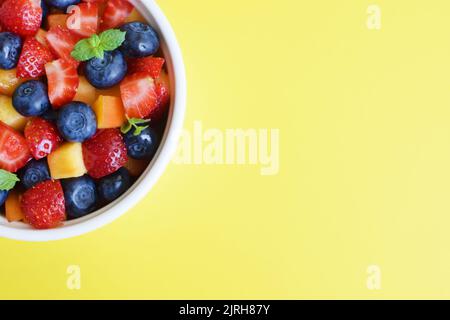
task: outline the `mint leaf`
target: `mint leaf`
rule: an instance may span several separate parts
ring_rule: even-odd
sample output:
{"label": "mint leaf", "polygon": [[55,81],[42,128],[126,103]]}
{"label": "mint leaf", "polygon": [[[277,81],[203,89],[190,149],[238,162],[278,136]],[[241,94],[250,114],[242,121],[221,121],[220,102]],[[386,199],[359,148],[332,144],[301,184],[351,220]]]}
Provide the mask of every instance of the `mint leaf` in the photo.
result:
{"label": "mint leaf", "polygon": [[99,46],[100,42],[101,41],[99,36],[95,34],[90,37],[92,38],[87,39],[91,47],[95,48]]}
{"label": "mint leaf", "polygon": [[125,40],[126,32],[116,29],[111,29],[101,33],[99,37],[100,39],[100,48],[104,50],[105,51],[111,51],[116,49],[122,45],[122,44]]}
{"label": "mint leaf", "polygon": [[134,136],[137,136],[141,134],[143,130],[149,128],[149,126],[143,126],[145,127],[139,126],[137,127],[136,128],[134,134]]}
{"label": "mint leaf", "polygon": [[79,61],[86,61],[91,59],[97,56],[97,53],[96,48],[91,45],[90,38],[89,39],[85,39],[81,40],[75,45],[74,49],[71,53],[72,57]]}
{"label": "mint leaf", "polygon": [[5,191],[7,191],[13,189],[16,183],[16,182],[20,181],[16,174],[12,173],[9,172],[2,169],[0,169],[0,190]]}
{"label": "mint leaf", "polygon": [[135,130],[133,134],[135,135],[133,136],[137,136],[142,133],[143,130],[149,127],[148,125],[146,126],[141,126],[148,123],[152,120],[148,119],[130,118],[129,118],[127,123],[123,124],[121,128],[121,132],[124,134],[128,133],[128,132],[134,128]]}
{"label": "mint leaf", "polygon": [[124,134],[128,133],[132,128],[132,126],[130,122],[128,122],[124,124],[121,127],[121,132]]}
{"label": "mint leaf", "polygon": [[103,32],[99,35],[94,34],[89,38],[80,40],[75,46],[71,54],[72,57],[79,61],[86,61],[95,58],[103,59],[105,51],[112,51],[118,48],[125,40],[126,32],[116,29],[111,29]]}

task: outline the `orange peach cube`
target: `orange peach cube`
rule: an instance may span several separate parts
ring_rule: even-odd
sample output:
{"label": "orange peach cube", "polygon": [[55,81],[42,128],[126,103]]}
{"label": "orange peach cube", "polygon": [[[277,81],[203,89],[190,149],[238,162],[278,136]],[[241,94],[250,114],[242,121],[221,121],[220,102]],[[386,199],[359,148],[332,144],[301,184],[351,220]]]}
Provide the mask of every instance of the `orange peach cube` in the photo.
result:
{"label": "orange peach cube", "polygon": [[12,96],[17,87],[21,84],[24,80],[17,77],[16,74],[16,69],[8,70],[6,70],[0,69],[0,94],[11,96]]}
{"label": "orange peach cube", "polygon": [[23,116],[17,112],[13,106],[11,97],[0,95],[0,121],[19,131],[23,131],[24,128],[29,118]]}
{"label": "orange peach cube", "polygon": [[123,104],[121,98],[112,96],[99,96],[93,107],[95,113],[97,118],[97,125],[99,129],[113,128],[117,128],[121,126],[126,122],[125,112]]}
{"label": "orange peach cube", "polygon": [[82,144],[78,143],[66,142],[48,156],[48,163],[52,179],[60,179],[73,178],[82,176],[87,172],[86,168],[84,164],[82,150]]}
{"label": "orange peach cube", "polygon": [[11,222],[20,221],[24,219],[24,215],[22,210],[20,200],[21,202],[21,195],[16,191],[11,191],[9,194],[5,203],[5,214],[8,221]]}
{"label": "orange peach cube", "polygon": [[96,99],[96,91],[95,87],[92,86],[85,77],[80,77],[79,85],[77,91],[75,98],[72,100],[83,102],[91,106],[95,103]]}

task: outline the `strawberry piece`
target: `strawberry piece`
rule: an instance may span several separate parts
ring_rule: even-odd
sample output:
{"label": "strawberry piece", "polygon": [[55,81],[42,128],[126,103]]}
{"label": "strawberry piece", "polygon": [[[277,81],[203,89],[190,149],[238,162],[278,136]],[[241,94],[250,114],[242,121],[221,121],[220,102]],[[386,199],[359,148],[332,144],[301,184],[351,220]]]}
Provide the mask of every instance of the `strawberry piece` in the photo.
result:
{"label": "strawberry piece", "polygon": [[162,72],[159,78],[158,77],[155,81],[156,86],[155,90],[157,95],[157,103],[155,107],[149,117],[154,121],[158,121],[162,119],[165,113],[169,109],[170,95],[170,87],[169,80],[168,76],[166,72]]}
{"label": "strawberry piece", "polygon": [[27,142],[23,136],[10,127],[1,122],[0,123],[0,168],[11,172],[15,172],[24,166],[31,159],[31,155],[28,146]]}
{"label": "strawberry piece", "polygon": [[91,138],[83,143],[83,157],[85,165],[89,175],[94,178],[97,179],[101,178],[115,172],[126,164],[128,160],[127,151],[122,135],[118,129],[104,129],[99,131]]}
{"label": "strawberry piece", "polygon": [[45,120],[41,118],[34,118],[28,122],[25,128],[24,133],[26,139],[28,143],[31,153],[36,160],[42,159],[48,155],[57,148],[62,141],[62,139],[59,135],[56,126],[50,122]]}
{"label": "strawberry piece", "polygon": [[78,5],[71,7],[70,15],[67,21],[67,26],[70,31],[76,35],[83,38],[87,38],[92,35],[97,33],[99,22],[99,16],[98,7],[97,3],[82,3]]}
{"label": "strawberry piece", "polygon": [[62,224],[63,221],[66,220],[65,207],[65,202],[63,190],[60,181],[56,180],[47,180],[36,185],[24,193],[21,200],[21,207],[25,217],[25,221],[35,228],[40,229],[48,229],[56,227]]}
{"label": "strawberry piece", "polygon": [[58,57],[66,60],[72,63],[78,68],[79,62],[74,59],[71,55],[71,53],[79,39],[79,38],[71,33],[67,28],[59,26],[54,26],[47,32],[46,37],[48,43],[53,53]]}
{"label": "strawberry piece", "polygon": [[109,0],[106,5],[106,7],[102,19],[100,28],[102,31],[113,28],[116,28],[123,24],[134,8],[132,4],[127,0]]}
{"label": "strawberry piece", "polygon": [[130,75],[125,78],[120,85],[121,96],[124,104],[126,115],[130,118],[145,118],[151,115],[153,109],[155,109],[157,105],[157,93],[154,79],[145,73],[141,72]]}
{"label": "strawberry piece", "polygon": [[162,68],[165,62],[165,59],[160,57],[146,57],[144,58],[130,58],[128,61],[128,70],[130,74],[134,73],[143,72],[147,73],[154,79],[158,78],[161,74]]}
{"label": "strawberry piece", "polygon": [[63,59],[59,59],[45,65],[48,82],[48,90],[49,98],[53,108],[57,109],[72,101],[76,94],[79,84],[79,77],[76,69],[73,64]]}
{"label": "strawberry piece", "polygon": [[24,36],[31,36],[35,35],[41,26],[42,18],[42,9],[40,5],[40,0],[5,0],[0,8],[0,23],[6,31],[9,31]]}
{"label": "strawberry piece", "polygon": [[17,68],[17,76],[20,78],[36,78],[41,76],[45,74],[45,64],[53,60],[53,56],[49,49],[33,37],[28,37],[25,41],[22,50],[18,63]]}

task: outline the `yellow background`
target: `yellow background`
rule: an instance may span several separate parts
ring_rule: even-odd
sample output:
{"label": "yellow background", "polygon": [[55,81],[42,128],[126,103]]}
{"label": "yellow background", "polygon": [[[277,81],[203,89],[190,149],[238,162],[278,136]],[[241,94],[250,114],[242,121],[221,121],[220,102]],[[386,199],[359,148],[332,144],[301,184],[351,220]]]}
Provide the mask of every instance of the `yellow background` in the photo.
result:
{"label": "yellow background", "polygon": [[[29,243],[0,239],[0,298],[210,298],[443,298],[450,298],[450,22],[448,15],[450,4],[447,0],[379,0],[375,1],[353,0],[158,0],[178,35],[185,59],[189,89],[186,129],[192,129],[194,120],[200,120],[205,128],[280,128],[280,174],[262,177],[257,166],[171,165],[147,198],[119,220],[95,232],[73,239],[48,243]],[[377,3],[382,11],[382,30],[376,31],[366,28],[367,6]],[[382,290],[372,291],[366,288],[367,266],[377,264],[382,272]],[[67,265],[80,265],[82,290],[67,290]]]}

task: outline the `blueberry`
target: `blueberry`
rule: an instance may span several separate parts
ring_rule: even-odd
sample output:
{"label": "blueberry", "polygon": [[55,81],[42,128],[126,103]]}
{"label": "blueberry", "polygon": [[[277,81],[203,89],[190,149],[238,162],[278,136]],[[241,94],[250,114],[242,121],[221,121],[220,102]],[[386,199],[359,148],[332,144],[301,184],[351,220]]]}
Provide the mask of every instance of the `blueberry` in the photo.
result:
{"label": "blueberry", "polygon": [[119,197],[128,190],[131,185],[131,178],[129,173],[127,169],[122,168],[114,173],[105,177],[98,181],[98,192],[100,197],[107,203],[111,202]]}
{"label": "blueberry", "polygon": [[150,128],[146,128],[138,135],[134,135],[134,130],[130,130],[129,132],[124,135],[124,140],[127,148],[128,154],[132,158],[141,160],[146,159],[151,159],[154,155],[157,149],[158,144],[157,137],[156,133]]}
{"label": "blueberry", "polygon": [[19,86],[15,91],[13,95],[13,105],[17,112],[26,117],[35,116],[39,116],[43,114],[52,107],[51,106],[48,96],[47,85],[42,82],[36,80],[32,80],[24,83]]}
{"label": "blueberry", "polygon": [[112,87],[117,84],[121,82],[125,76],[127,72],[127,64],[123,54],[118,50],[110,52],[104,52],[104,55],[103,59],[98,58],[94,58],[88,61],[85,65],[85,73],[86,77],[91,84],[95,87],[100,89],[104,89]]}
{"label": "blueberry", "polygon": [[7,32],[0,32],[0,69],[4,69],[9,70],[15,68],[18,62],[20,55],[22,46],[22,42],[21,38],[17,35],[13,33]]}
{"label": "blueberry", "polygon": [[144,23],[138,22],[131,22],[123,25],[120,29],[126,32],[126,36],[124,41],[121,47],[122,52],[127,56],[136,58],[149,56],[154,54],[159,50],[160,43],[158,35],[154,29],[149,25]]}
{"label": "blueberry", "polygon": [[93,179],[86,175],[78,178],[65,179],[61,180],[62,185],[64,193],[65,203],[67,213],[70,218],[79,218],[88,214],[92,212],[96,209],[97,199],[97,194],[96,187],[95,183]]}
{"label": "blueberry", "polygon": [[58,113],[55,109],[51,108],[43,114],[40,116],[44,119],[51,122],[55,123],[57,121]]}
{"label": "blueberry", "polygon": [[84,103],[80,102],[72,102],[62,107],[58,114],[57,126],[60,133],[65,140],[72,142],[82,142],[90,138],[95,134],[97,127],[97,123],[96,116],[91,107]]}
{"label": "blueberry", "polygon": [[5,190],[0,190],[0,206],[2,206],[5,202],[7,198],[9,192]]}
{"label": "blueberry", "polygon": [[48,12],[48,6],[44,0],[41,1],[42,15],[42,24],[44,23],[46,16],[47,18]]}
{"label": "blueberry", "polygon": [[58,9],[64,10],[64,11],[71,5],[75,5],[80,3],[82,1],[80,0],[45,0],[47,4]]}
{"label": "blueberry", "polygon": [[32,160],[23,168],[19,172],[19,177],[22,184],[26,189],[30,189],[35,185],[41,182],[51,179],[46,159],[39,160]]}

